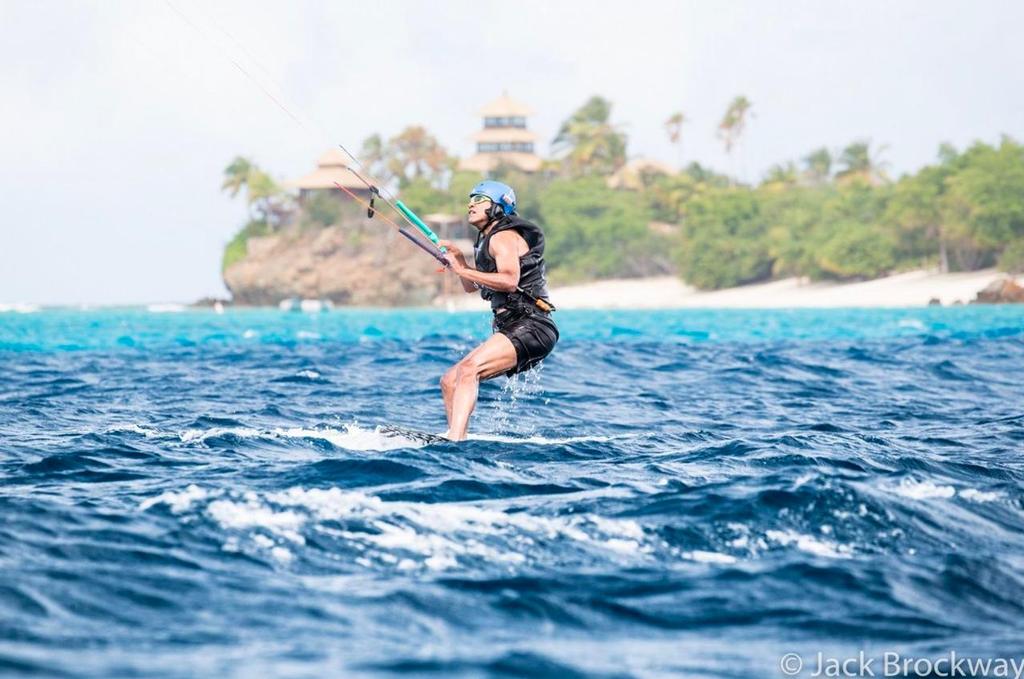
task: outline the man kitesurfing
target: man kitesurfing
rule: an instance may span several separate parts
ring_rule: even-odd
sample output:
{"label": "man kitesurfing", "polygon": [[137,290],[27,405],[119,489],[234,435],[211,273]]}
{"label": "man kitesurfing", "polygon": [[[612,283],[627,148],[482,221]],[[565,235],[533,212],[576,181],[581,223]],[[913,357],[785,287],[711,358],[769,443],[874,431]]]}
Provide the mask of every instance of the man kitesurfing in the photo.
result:
{"label": "man kitesurfing", "polygon": [[460,441],[466,438],[469,418],[477,402],[479,382],[503,374],[511,376],[536,366],[549,354],[560,336],[551,314],[555,309],[548,298],[544,257],[544,237],[540,227],[516,215],[516,195],[510,186],[490,179],[478,183],[469,194],[468,221],[478,232],[474,249],[474,267],[469,266],[465,255],[454,242],[440,239],[402,200],[391,201],[373,184],[352,168],[347,168],[369,186],[373,197],[368,202],[335,181],[336,187],[367,208],[367,216],[375,215],[374,199],[379,198],[430,240],[425,243],[404,227],[385,217],[404,237],[436,259],[459,277],[466,293],[478,292],[492,305],[494,334],[466,355],[441,378],[441,385],[449,428],[441,437],[387,424],[378,428],[382,433],[431,442],[437,439]]}
{"label": "man kitesurfing", "polygon": [[445,436],[454,442],[466,439],[469,418],[477,402],[479,382],[503,374],[510,376],[532,368],[550,353],[560,335],[550,313],[555,309],[548,299],[544,258],[544,237],[540,227],[516,215],[516,197],[512,187],[489,179],[475,185],[469,196],[468,221],[478,232],[474,249],[474,267],[470,266],[463,252],[451,241],[439,241],[438,245],[445,248],[448,265],[459,278],[466,293],[478,292],[492,305],[494,334],[470,352],[444,374],[441,385],[449,428]]}
{"label": "man kitesurfing", "polygon": [[[375,201],[380,201],[400,215],[401,219],[424,235],[429,242],[422,240],[413,231],[383,215],[382,219],[397,229],[409,241],[458,275],[466,292],[479,292],[492,305],[494,334],[466,355],[442,377],[441,384],[449,427],[445,437],[457,442],[465,439],[469,418],[477,402],[479,382],[503,374],[511,376],[536,366],[549,354],[560,336],[551,315],[555,308],[548,299],[544,258],[544,237],[540,227],[516,215],[516,197],[512,187],[490,179],[478,183],[469,194],[468,220],[478,231],[474,252],[474,267],[469,266],[464,255],[454,243],[440,240],[424,221],[369,174],[361,162],[340,142],[338,147],[356,166],[344,165],[345,169],[360,180],[369,190],[368,201],[337,181],[333,184],[366,209],[367,219],[380,213]],[[308,132],[314,132],[289,107],[236,59],[222,50],[222,54],[292,120]],[[379,427],[380,431],[430,440],[438,437],[396,427]],[[170,0],[165,0],[169,7],[194,29],[208,39],[209,35]]]}

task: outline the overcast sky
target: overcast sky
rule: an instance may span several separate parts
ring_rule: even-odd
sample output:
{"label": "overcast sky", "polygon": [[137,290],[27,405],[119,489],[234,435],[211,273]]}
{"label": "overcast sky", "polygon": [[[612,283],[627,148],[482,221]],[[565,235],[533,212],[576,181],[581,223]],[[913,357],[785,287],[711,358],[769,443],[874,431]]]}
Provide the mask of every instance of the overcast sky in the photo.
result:
{"label": "overcast sky", "polygon": [[[629,154],[677,162],[662,125],[672,111],[685,111],[683,161],[696,160],[754,181],[773,163],[799,158],[820,145],[836,149],[857,138],[881,146],[895,176],[933,161],[943,140],[961,147],[974,140],[997,141],[1001,133],[1024,139],[1024,2],[1000,1],[678,2],[449,1],[441,2],[261,2],[0,0],[0,303],[128,303],[193,300],[205,295],[227,295],[219,276],[222,248],[245,219],[244,206],[219,192],[222,171],[235,155],[246,154],[281,180],[312,170],[317,156],[336,141],[354,149],[373,131],[390,136],[410,124],[425,124],[452,153],[471,154],[470,135],[479,127],[478,108],[504,91],[538,111],[530,125],[541,137],[541,153],[563,119],[594,93],[614,102],[613,117],[629,133]],[[728,159],[713,132],[726,106],[739,93],[752,100],[754,115],[734,162]],[[292,120],[261,88],[268,90],[306,123]]]}

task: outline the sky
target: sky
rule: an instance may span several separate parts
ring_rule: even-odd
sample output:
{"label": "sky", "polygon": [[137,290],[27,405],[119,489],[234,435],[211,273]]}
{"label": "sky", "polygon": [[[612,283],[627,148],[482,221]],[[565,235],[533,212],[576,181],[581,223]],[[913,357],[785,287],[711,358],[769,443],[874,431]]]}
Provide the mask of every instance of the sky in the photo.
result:
{"label": "sky", "polygon": [[[472,154],[471,135],[482,125],[476,111],[504,91],[536,111],[529,126],[540,135],[542,154],[562,121],[595,93],[613,102],[613,119],[629,136],[628,154],[674,163],[696,161],[756,182],[772,164],[798,159],[821,145],[837,151],[853,140],[870,140],[896,177],[935,160],[939,143],[997,142],[1002,134],[1024,139],[1024,52],[1017,34],[1024,23],[1024,2],[995,0],[717,1],[686,2],[462,1],[434,2],[115,0],[0,0],[0,303],[67,304],[122,304],[193,301],[204,296],[228,296],[219,275],[223,247],[247,218],[244,204],[220,191],[223,170],[236,155],[246,155],[281,180],[311,171],[319,154],[339,142],[354,150],[373,132],[389,137],[411,124],[425,125],[452,154]],[[714,131],[730,100],[740,94],[753,101],[753,116],[737,151],[728,157]],[[676,110],[687,116],[680,149],[669,143],[662,123]]]}

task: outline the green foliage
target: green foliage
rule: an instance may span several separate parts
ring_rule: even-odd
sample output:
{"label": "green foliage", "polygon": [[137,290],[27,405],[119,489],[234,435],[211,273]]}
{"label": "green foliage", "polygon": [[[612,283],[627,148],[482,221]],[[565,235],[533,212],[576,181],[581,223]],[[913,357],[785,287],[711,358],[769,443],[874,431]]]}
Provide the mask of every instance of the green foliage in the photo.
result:
{"label": "green foliage", "polygon": [[832,154],[827,148],[823,147],[811,152],[803,158],[805,168],[804,173],[811,183],[816,184],[821,184],[826,182],[831,178],[833,162]]}
{"label": "green foliage", "polygon": [[576,177],[610,174],[625,163],[627,138],[620,128],[610,122],[612,103],[598,96],[593,96],[564,122],[552,143],[552,148],[562,159],[562,171],[569,176]]}
{"label": "green foliage", "polygon": [[842,168],[836,175],[836,179],[841,182],[857,180],[872,184],[880,183],[886,180],[885,171],[886,163],[879,158],[885,149],[885,146],[872,151],[870,141],[860,140],[850,144],[842,150],[838,160]]}
{"label": "green foliage", "polygon": [[466,211],[469,195],[473,187],[483,179],[480,174],[476,172],[456,171],[452,176],[449,182],[448,188],[451,204],[449,210],[456,214],[460,214]]}
{"label": "green foliage", "polygon": [[947,180],[949,203],[962,230],[981,248],[996,249],[1010,241],[1024,236],[1024,147],[1006,139],[998,148],[978,144],[967,153],[968,162]]}
{"label": "green foliage", "polygon": [[715,288],[777,276],[799,275],[819,279],[862,279],[923,265],[968,270],[997,263],[1009,270],[1020,266],[1019,242],[1024,242],[1024,148],[1007,138],[997,147],[979,143],[961,154],[947,145],[940,150],[941,163],[924,169],[893,184],[886,181],[878,155],[865,141],[846,146],[840,158],[840,171],[834,184],[826,181],[831,165],[830,154],[823,148],[807,156],[802,177],[790,163],[775,166],[758,189],[709,190],[681,175],[662,181],[649,192],[658,217],[682,223],[678,262],[681,276],[699,287]]}
{"label": "green foliage", "polygon": [[[612,103],[594,96],[564,122],[555,140],[562,162],[528,175],[507,164],[496,168],[489,175],[516,188],[520,215],[542,225],[547,236],[547,262],[554,281],[649,275],[674,271],[695,286],[714,289],[788,276],[805,276],[814,279],[863,279],[924,265],[965,271],[996,264],[1008,271],[1024,272],[1024,147],[1008,137],[995,146],[978,142],[962,152],[945,143],[939,148],[939,161],[893,183],[886,178],[880,151],[864,140],[847,145],[838,155],[822,147],[805,156],[800,166],[791,161],[776,164],[757,188],[738,186],[727,176],[693,162],[677,175],[644,177],[629,190],[609,189],[605,178],[625,161],[626,135],[610,123]],[[402,200],[421,215],[439,212],[464,215],[469,191],[482,178],[478,173],[455,171],[454,161],[422,127],[410,127],[386,142],[377,134],[365,142],[362,155],[373,176],[399,187]],[[225,269],[245,256],[248,238],[279,230],[292,209],[289,200],[271,177],[248,159],[237,156],[225,170],[222,189],[233,196],[244,193],[251,219],[226,247],[222,264]],[[358,221],[362,213],[325,192],[308,193],[297,222],[300,227],[315,228]],[[719,130],[730,149],[739,138],[750,115],[751,103],[740,96],[732,104]],[[685,117],[676,113],[665,122],[669,138],[678,143]],[[349,241],[371,237],[353,228]]]}
{"label": "green foliage", "polygon": [[789,162],[784,164],[777,164],[771,167],[766,174],[762,186],[777,190],[784,190],[796,186],[799,182],[800,178],[800,174],[794,162]]}
{"label": "green foliage", "polygon": [[726,152],[730,153],[742,135],[753,104],[744,96],[740,95],[734,98],[730,103],[718,127],[718,136],[722,139]]}
{"label": "green foliage", "polygon": [[255,220],[251,220],[240,230],[239,230],[225,248],[222,259],[222,272],[227,270],[230,266],[244,258],[247,253],[247,245],[249,238],[267,235],[270,233],[270,229],[265,221]]}
{"label": "green foliage", "polygon": [[698,287],[715,289],[765,280],[771,273],[773,261],[766,246],[767,226],[754,193],[745,189],[718,189],[701,196],[688,205],[682,231],[682,238],[677,256],[680,272],[684,279]]}
{"label": "green foliage", "polygon": [[380,182],[382,186],[397,186],[404,190],[410,183],[422,180],[436,187],[441,186],[455,165],[455,160],[431,133],[421,126],[413,125],[406,128],[386,141],[378,134],[374,134],[364,140],[359,154],[365,171],[371,181]]}
{"label": "green foliage", "polygon": [[1007,245],[999,258],[998,265],[1001,270],[1014,274],[1019,274],[1024,273],[1024,238],[1014,241]]}
{"label": "green foliage", "polygon": [[648,230],[650,212],[641,194],[608,190],[601,178],[561,179],[552,182],[541,191],[537,198],[541,223],[545,226],[547,262],[554,275],[563,281],[603,277],[634,276],[648,273],[656,260],[654,256],[660,248],[657,237]]}
{"label": "green foliage", "polygon": [[238,156],[225,168],[224,173],[225,178],[221,187],[222,190],[228,192],[231,198],[235,198],[238,194],[246,185],[253,166],[250,160],[241,156]]}
{"label": "green foliage", "polygon": [[885,274],[895,265],[892,236],[871,225],[851,220],[835,223],[832,235],[817,252],[816,261],[818,268],[827,276],[839,279],[863,279],[875,277]]}
{"label": "green foliage", "polygon": [[[895,259],[891,252],[895,247],[890,234],[879,226],[889,194],[888,188],[873,186],[862,179],[841,185],[827,193],[822,207],[821,221],[813,226],[808,241],[808,258],[805,258],[805,274],[815,278],[869,278],[887,273],[894,265]],[[872,238],[884,244],[881,248],[871,244]]]}
{"label": "green foliage", "polygon": [[[435,185],[442,183],[445,175],[454,165],[454,160],[434,137],[423,126],[409,126],[397,135],[391,138],[382,150],[383,160],[391,176],[398,179],[399,187],[404,188],[411,183],[418,180],[424,180]],[[366,143],[371,144],[372,137]]]}
{"label": "green foliage", "polygon": [[246,201],[250,214],[250,218],[261,221],[273,228],[281,226],[291,216],[293,209],[290,198],[269,174],[265,172],[250,160],[238,155],[224,171],[224,180],[220,188],[234,198],[244,189],[246,196]]}
{"label": "green foliage", "polygon": [[327,227],[339,223],[343,214],[342,204],[336,195],[330,192],[322,192],[318,191],[310,194],[304,202],[301,222],[304,227]]}
{"label": "green foliage", "polygon": [[729,179],[724,175],[719,175],[695,162],[689,165],[682,173],[672,176],[660,176],[654,179],[647,188],[646,192],[656,219],[673,223],[679,222],[683,217],[686,205],[692,200],[715,188],[724,188],[730,185]]}
{"label": "green foliage", "polygon": [[403,187],[400,193],[401,200],[420,216],[431,213],[449,211],[452,207],[452,197],[448,192],[435,188],[426,179],[420,178],[411,181]]}
{"label": "green foliage", "polygon": [[949,174],[948,167],[925,167],[916,175],[903,177],[893,188],[883,221],[893,227],[892,231],[897,241],[897,258],[909,261],[919,261],[923,263],[933,263],[937,261],[942,271],[948,271],[947,243],[948,237],[943,228],[942,201],[945,190],[945,181]]}
{"label": "green foliage", "polygon": [[815,258],[815,250],[822,238],[819,232],[821,225],[825,223],[823,215],[827,204],[833,200],[836,192],[833,187],[796,187],[783,191],[772,190],[769,186],[757,191],[761,214],[767,228],[765,244],[768,256],[772,261],[772,275],[779,276],[810,275],[818,270]]}

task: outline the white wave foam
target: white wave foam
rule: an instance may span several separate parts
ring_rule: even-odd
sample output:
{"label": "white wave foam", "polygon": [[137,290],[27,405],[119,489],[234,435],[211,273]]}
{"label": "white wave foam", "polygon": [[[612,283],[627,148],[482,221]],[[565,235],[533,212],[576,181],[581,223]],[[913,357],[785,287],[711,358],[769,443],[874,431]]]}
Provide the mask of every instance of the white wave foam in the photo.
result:
{"label": "white wave foam", "polygon": [[475,440],[507,443],[553,445],[561,445],[569,443],[584,442],[606,442],[618,439],[628,438],[628,436],[580,436],[561,438],[548,438],[541,436],[518,437],[490,434],[469,434],[468,440]]}
{"label": "white wave foam", "polygon": [[207,508],[207,513],[225,529],[263,528],[299,544],[304,544],[305,540],[297,531],[305,521],[304,517],[292,511],[276,511],[260,502],[255,496],[250,496],[243,502],[222,499],[210,503]]}
{"label": "white wave foam", "polygon": [[898,327],[905,328],[911,328],[917,330],[925,330],[926,326],[923,322],[918,319],[901,319],[898,323]]}
{"label": "white wave foam", "polygon": [[907,498],[916,500],[938,498],[952,498],[956,493],[955,487],[947,485],[938,485],[929,480],[920,481],[907,478],[903,478],[898,486],[891,486],[887,489],[896,494]]}
{"label": "white wave foam", "polygon": [[[297,427],[263,430],[250,427],[233,427],[189,428],[179,432],[166,432],[143,425],[130,423],[110,426],[107,433],[126,432],[138,433],[149,438],[164,436],[176,437],[183,443],[201,443],[212,437],[228,435],[243,439],[252,438],[272,439],[277,438],[295,439],[303,438],[324,440],[340,448],[353,451],[387,451],[406,448],[418,448],[427,445],[420,440],[400,437],[392,433],[382,434],[379,426],[369,430],[356,424],[344,424],[341,429],[329,427]],[[469,436],[470,440],[488,441],[497,443],[518,444],[560,445],[577,442],[604,442],[627,437],[595,436],[581,436],[561,438],[548,438],[540,436],[520,437],[483,434]],[[312,378],[320,377],[318,372],[310,370],[298,374]]]}
{"label": "white wave foam", "polygon": [[981,503],[997,501],[1005,498],[1004,493],[997,491],[985,491],[969,487],[958,489],[951,485],[941,485],[929,480],[918,480],[903,478],[898,486],[888,486],[888,490],[898,495],[916,500],[931,499],[949,499],[957,496],[965,500]]}
{"label": "white wave foam", "polygon": [[277,429],[272,433],[287,438],[308,438],[324,440],[338,447],[353,451],[386,451],[412,447],[417,448],[426,445],[421,441],[417,441],[380,433],[379,428],[368,430],[354,424],[344,425],[344,430],[328,428],[301,428]]}
{"label": "white wave foam", "polygon": [[[274,433],[283,436],[295,438],[320,438],[345,449],[359,451],[384,451],[402,448],[422,447],[426,444],[414,439],[407,439],[391,434],[381,434],[379,426],[372,429],[363,428],[356,424],[345,424],[343,430],[328,428],[303,428],[277,429]],[[582,436],[562,438],[548,438],[540,436],[533,436],[522,438],[489,434],[470,434],[468,440],[486,441],[498,443],[522,444],[559,445],[577,442],[602,442],[611,440],[615,437],[603,436]]]}
{"label": "white wave foam", "polygon": [[143,511],[157,504],[166,504],[174,514],[180,514],[188,510],[193,504],[216,496],[219,492],[212,493],[192,483],[183,491],[179,492],[167,491],[156,497],[145,500],[139,506]]}
{"label": "white wave foam", "polygon": [[185,443],[196,442],[202,442],[212,437],[227,435],[233,435],[240,438],[258,438],[268,435],[256,429],[240,427],[214,427],[209,429],[199,429],[193,428],[185,430],[179,434],[180,440]]}
{"label": "white wave foam", "polygon": [[[540,516],[476,504],[389,502],[354,490],[293,488],[261,495],[256,493],[213,499],[197,509],[227,531],[241,532],[256,549],[269,550],[286,545],[303,546],[310,531],[336,537],[360,550],[367,564],[403,570],[424,569],[439,571],[457,568],[466,558],[481,559],[491,563],[520,564],[531,558],[545,559],[545,547],[553,541],[560,543],[558,554],[546,558],[565,559],[564,542],[600,558],[631,561],[642,560],[664,546],[634,521],[601,517],[587,514],[568,516]],[[182,493],[166,493],[142,503],[145,508],[164,502],[177,514],[204,500],[203,490],[191,486]],[[230,550],[243,546],[236,535],[227,536],[224,548]]]}
{"label": "white wave foam", "polygon": [[113,425],[105,429],[103,433],[133,433],[145,436],[147,438],[153,438],[161,436],[161,431],[149,427],[145,427],[134,423]]}
{"label": "white wave foam", "polygon": [[850,558],[853,549],[846,545],[820,540],[812,536],[801,534],[791,530],[767,530],[765,536],[770,540],[784,546],[794,545],[802,551],[819,556],[831,558]]}
{"label": "white wave foam", "polygon": [[191,428],[175,433],[163,432],[157,429],[132,423],[127,424],[114,425],[105,430],[107,433],[126,432],[142,434],[149,438],[164,436],[174,436],[184,443],[203,442],[212,437],[228,435],[243,439],[256,438],[270,439],[279,438],[308,438],[324,440],[342,448],[355,451],[385,451],[403,448],[424,446],[422,442],[380,433],[378,428],[372,430],[364,429],[356,425],[343,425],[345,429],[296,427],[265,430],[248,427],[231,427]]}
{"label": "white wave foam", "polygon": [[1000,500],[1005,498],[1004,493],[997,491],[982,491],[972,488],[966,488],[958,492],[961,498],[972,501],[982,503],[990,502]]}
{"label": "white wave foam", "polygon": [[317,379],[321,377],[320,373],[314,370],[302,370],[297,373],[296,376],[311,379]]}
{"label": "white wave foam", "polygon": [[690,552],[683,552],[682,555],[685,558],[702,563],[721,564],[732,564],[737,562],[736,558],[730,555],[717,552],[713,552],[700,550],[695,550]]}

